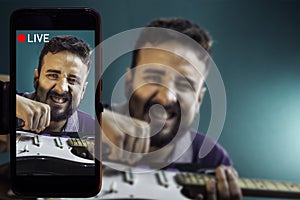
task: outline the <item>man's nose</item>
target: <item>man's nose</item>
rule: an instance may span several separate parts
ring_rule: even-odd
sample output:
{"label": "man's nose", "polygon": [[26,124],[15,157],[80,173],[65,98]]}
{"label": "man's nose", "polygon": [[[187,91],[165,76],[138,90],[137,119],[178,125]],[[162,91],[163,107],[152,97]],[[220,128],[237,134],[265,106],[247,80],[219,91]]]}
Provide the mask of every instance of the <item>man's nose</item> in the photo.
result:
{"label": "man's nose", "polygon": [[56,91],[61,94],[62,94],[68,91],[68,83],[66,78],[61,78],[57,83],[55,87]]}
{"label": "man's nose", "polygon": [[177,101],[176,93],[170,88],[163,86],[161,86],[158,90],[156,97],[156,100],[161,103],[162,106],[167,106],[171,104],[176,103]]}

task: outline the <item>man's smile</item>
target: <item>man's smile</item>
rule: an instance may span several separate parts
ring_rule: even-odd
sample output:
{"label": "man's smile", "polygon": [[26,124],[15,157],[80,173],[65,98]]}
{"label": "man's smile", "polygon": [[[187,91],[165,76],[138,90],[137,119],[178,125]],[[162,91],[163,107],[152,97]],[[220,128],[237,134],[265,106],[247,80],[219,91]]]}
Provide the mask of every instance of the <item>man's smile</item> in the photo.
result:
{"label": "man's smile", "polygon": [[56,96],[57,95],[51,95],[50,98],[54,103],[59,104],[63,104],[67,102],[68,100],[68,98]]}

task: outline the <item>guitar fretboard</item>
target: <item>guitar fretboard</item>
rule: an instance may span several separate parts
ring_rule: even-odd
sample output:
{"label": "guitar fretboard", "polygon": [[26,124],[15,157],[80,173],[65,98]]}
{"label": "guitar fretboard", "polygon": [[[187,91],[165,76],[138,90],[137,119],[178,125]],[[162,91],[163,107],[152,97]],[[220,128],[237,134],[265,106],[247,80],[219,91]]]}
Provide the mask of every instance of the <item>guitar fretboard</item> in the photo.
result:
{"label": "guitar fretboard", "polygon": [[[241,188],[244,196],[249,196],[272,197],[276,197],[298,199],[300,198],[300,183],[295,183],[279,181],[274,181],[254,179],[245,178],[241,178],[237,180]],[[186,187],[196,187],[205,186],[206,181],[213,176],[203,174],[187,173],[180,173],[175,176],[175,179],[177,182],[179,184]]]}
{"label": "guitar fretboard", "polygon": [[82,140],[78,138],[71,138],[67,140],[68,145],[72,147],[86,147],[88,146],[88,142],[86,140]]}

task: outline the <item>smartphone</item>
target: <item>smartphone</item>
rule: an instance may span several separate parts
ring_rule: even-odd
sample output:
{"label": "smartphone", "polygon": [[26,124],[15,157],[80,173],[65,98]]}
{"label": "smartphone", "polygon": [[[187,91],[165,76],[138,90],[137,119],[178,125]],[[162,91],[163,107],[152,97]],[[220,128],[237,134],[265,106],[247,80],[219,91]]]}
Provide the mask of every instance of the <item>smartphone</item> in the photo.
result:
{"label": "smartphone", "polygon": [[11,114],[10,119],[11,141],[11,166],[12,188],[15,194],[23,196],[40,197],[88,197],[96,195],[101,190],[101,163],[100,159],[101,139],[100,125],[101,121],[101,84],[100,80],[101,68],[101,53],[99,49],[101,26],[100,15],[95,10],[88,8],[31,8],[29,9],[20,9],[13,12],[10,19],[10,30],[11,64],[10,73],[11,79],[10,84],[10,104]]}

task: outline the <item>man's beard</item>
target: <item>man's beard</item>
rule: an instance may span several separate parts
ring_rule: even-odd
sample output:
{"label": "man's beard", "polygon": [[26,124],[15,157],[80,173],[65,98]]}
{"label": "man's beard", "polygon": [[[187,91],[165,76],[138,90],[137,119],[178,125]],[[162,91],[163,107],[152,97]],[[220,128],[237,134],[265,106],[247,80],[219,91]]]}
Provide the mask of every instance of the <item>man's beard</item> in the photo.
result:
{"label": "man's beard", "polygon": [[[162,148],[167,145],[175,138],[179,131],[180,119],[180,117],[177,121],[176,125],[172,127],[172,129],[167,133],[163,133],[164,129],[163,131],[164,126],[160,132],[157,132],[157,129],[152,127],[150,127],[151,131],[151,135],[153,135],[151,138],[150,142],[150,146],[152,146],[158,148]],[[154,132],[153,130],[154,128]]]}
{"label": "man's beard", "polygon": [[73,110],[72,105],[72,97],[70,93],[68,92],[65,93],[61,95],[53,91],[49,91],[48,95],[47,93],[47,97],[46,101],[48,99],[50,95],[54,95],[59,96],[62,98],[66,98],[70,99],[67,101],[69,101],[67,106],[63,112],[60,111],[61,108],[57,106],[51,106],[51,121],[53,121],[57,122],[62,121],[67,119],[73,114],[75,110]]}
{"label": "man's beard", "polygon": [[47,92],[46,98],[43,102],[41,99],[37,94],[39,92],[37,92],[39,89],[41,93],[44,93],[46,91],[38,86],[37,85],[36,93],[36,100],[40,102],[48,104],[47,103],[47,101],[50,100],[51,95],[57,96],[61,98],[65,98],[68,100],[68,104],[63,112],[62,110],[61,112],[61,107],[57,106],[49,105],[51,109],[51,114],[50,112],[51,117],[51,121],[58,122],[68,119],[75,111],[76,110],[72,108],[72,94],[71,96],[70,92],[66,92],[63,94],[59,94],[51,89]]}
{"label": "man's beard", "polygon": [[[177,102],[167,106],[163,106],[163,107],[166,112],[172,111],[172,112],[176,113],[176,121],[173,126],[167,131],[163,129],[165,129],[165,125],[156,125],[150,122],[149,121],[150,117],[150,113],[149,112],[151,107],[157,105],[157,104],[162,106],[159,102],[152,100],[152,97],[146,102],[143,108],[143,111],[142,116],[135,116],[133,110],[137,108],[133,106],[140,102],[139,97],[134,97],[138,99],[130,99],[130,101],[134,101],[131,103],[133,107],[130,106],[130,115],[144,121],[146,121],[151,124],[150,128],[151,133],[150,146],[152,146],[158,148],[162,148],[171,142],[176,136],[179,132],[180,131],[181,113],[180,105],[178,101]],[[149,119],[145,119],[148,118],[149,116]]]}

